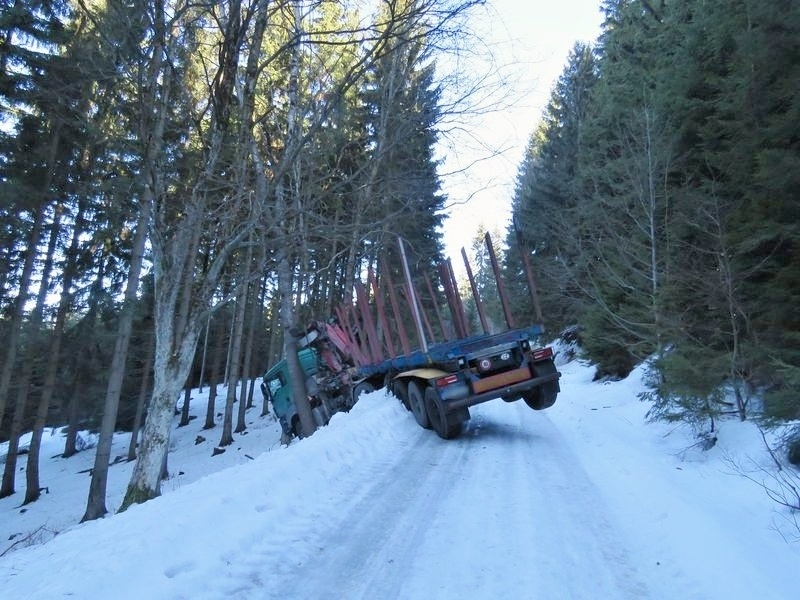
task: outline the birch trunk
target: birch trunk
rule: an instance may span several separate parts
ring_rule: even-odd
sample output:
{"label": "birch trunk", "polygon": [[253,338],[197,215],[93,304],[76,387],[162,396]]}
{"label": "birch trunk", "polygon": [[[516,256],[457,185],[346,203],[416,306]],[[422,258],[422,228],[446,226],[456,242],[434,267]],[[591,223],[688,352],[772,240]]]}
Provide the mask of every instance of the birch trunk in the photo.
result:
{"label": "birch trunk", "polygon": [[176,403],[191,366],[200,333],[200,327],[181,327],[181,339],[175,340],[176,329],[170,314],[156,315],[156,350],[154,364],[154,388],[152,397],[148,407],[148,414],[142,433],[142,438],[136,463],[120,511],[124,510],[132,504],[144,502],[160,495],[160,482],[168,451],[171,425]]}

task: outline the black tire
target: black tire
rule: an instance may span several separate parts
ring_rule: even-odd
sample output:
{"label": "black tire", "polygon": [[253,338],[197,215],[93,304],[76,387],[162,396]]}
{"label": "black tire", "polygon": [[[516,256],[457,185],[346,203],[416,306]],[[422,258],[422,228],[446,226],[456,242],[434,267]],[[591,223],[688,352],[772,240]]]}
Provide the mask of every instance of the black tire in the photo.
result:
{"label": "black tire", "polygon": [[[551,407],[555,402],[560,388],[557,379],[541,385],[523,395],[523,400],[528,406],[534,410],[542,410]],[[552,361],[534,364],[534,374],[538,377],[557,373],[557,369]]]}
{"label": "black tire", "polygon": [[408,388],[407,381],[403,379],[400,379],[393,382],[391,386],[392,391],[405,408],[410,411],[411,409],[408,399]]}
{"label": "black tire", "polygon": [[429,387],[425,390],[425,404],[431,426],[442,439],[450,440],[456,437],[461,433],[463,420],[458,419],[456,415],[449,414],[445,411],[443,406],[435,391]]}
{"label": "black tire", "polygon": [[408,383],[408,404],[418,424],[424,428],[429,429],[431,425],[427,412],[425,404],[422,385],[414,380]]}
{"label": "black tire", "polygon": [[353,390],[351,399],[347,406],[348,410],[353,407],[358,400],[361,394],[370,393],[376,390],[374,387],[369,381],[361,381]]}

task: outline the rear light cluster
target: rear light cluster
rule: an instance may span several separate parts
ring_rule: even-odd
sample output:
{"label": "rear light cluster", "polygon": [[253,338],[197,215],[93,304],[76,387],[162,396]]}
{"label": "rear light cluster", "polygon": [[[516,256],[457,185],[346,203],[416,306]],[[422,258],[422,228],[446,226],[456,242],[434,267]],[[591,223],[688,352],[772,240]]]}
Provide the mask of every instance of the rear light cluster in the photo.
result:
{"label": "rear light cluster", "polygon": [[553,357],[553,350],[549,347],[544,347],[546,348],[541,348],[533,350],[531,354],[534,361],[542,360]]}
{"label": "rear light cluster", "polygon": [[457,374],[451,374],[444,377],[438,378],[435,382],[437,387],[444,387],[451,384],[456,383],[459,379]]}

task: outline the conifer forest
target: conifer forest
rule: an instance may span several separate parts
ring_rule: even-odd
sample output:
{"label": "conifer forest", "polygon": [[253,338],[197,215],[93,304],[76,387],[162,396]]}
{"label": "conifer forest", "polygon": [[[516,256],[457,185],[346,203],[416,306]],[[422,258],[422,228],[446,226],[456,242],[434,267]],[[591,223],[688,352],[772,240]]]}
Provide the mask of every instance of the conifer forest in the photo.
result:
{"label": "conifer forest", "polygon": [[[156,497],[168,447],[169,423],[185,391],[205,384],[211,391],[205,425],[224,447],[246,428],[245,409],[267,411],[253,382],[275,359],[296,351],[289,329],[332,313],[366,271],[400,272],[396,238],[406,240],[415,273],[432,273],[445,257],[441,229],[449,210],[459,210],[443,186],[437,144],[460,109],[438,62],[449,47],[468,44],[470,16],[486,0],[194,0],[0,0],[0,392],[0,440],[8,441],[0,498],[23,490],[26,504],[40,495],[38,446],[44,427],[66,427],[65,457],[76,452],[76,431],[100,431],[85,520],[103,517],[111,437],[119,428],[135,432],[128,459],[137,460],[123,507]],[[636,365],[648,360],[650,417],[691,422],[702,436],[721,418],[760,419],[766,424],[800,420],[800,4],[793,0],[602,0],[604,23],[595,43],[576,43],[538,122],[518,124],[531,135],[519,173],[501,258],[516,311],[533,315],[521,260],[533,266],[544,321],[551,335],[573,336],[597,368],[597,377],[624,378]],[[33,431],[30,447],[20,452],[19,438]],[[226,397],[216,397],[216,385],[228,382]],[[16,479],[25,460],[24,482]]]}

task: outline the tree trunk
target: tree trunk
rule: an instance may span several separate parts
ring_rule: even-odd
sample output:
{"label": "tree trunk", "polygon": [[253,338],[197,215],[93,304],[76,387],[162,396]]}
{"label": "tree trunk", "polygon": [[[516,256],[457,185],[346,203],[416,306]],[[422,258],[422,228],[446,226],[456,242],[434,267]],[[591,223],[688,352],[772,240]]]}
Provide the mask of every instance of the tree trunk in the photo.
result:
{"label": "tree trunk", "polygon": [[305,378],[297,353],[297,343],[290,331],[293,325],[294,315],[291,268],[283,250],[278,261],[278,288],[280,295],[280,312],[284,341],[283,348],[290,380],[293,398],[300,422],[302,435],[309,436],[313,434],[316,428],[308,397]]}
{"label": "tree trunk", "polygon": [[84,206],[79,204],[69,248],[67,249],[60,297],[48,353],[48,360],[41,393],[36,414],[26,468],[26,493],[23,505],[37,500],[40,496],[39,463],[41,442],[48,411],[56,385],[61,348],[67,315],[72,302],[71,288],[77,272],[76,256],[84,223],[83,216]]}
{"label": "tree trunk", "polygon": [[156,327],[158,332],[156,346],[154,372],[154,389],[143,431],[138,456],[120,511],[123,511],[133,504],[147,501],[160,495],[160,482],[166,467],[166,459],[169,442],[170,428],[174,414],[176,400],[190,368],[200,333],[199,329],[183,329],[185,335],[174,349],[176,353],[168,352],[173,349],[164,338],[172,336],[173,326],[169,315],[160,315],[161,320],[170,320],[170,322],[160,322],[157,314]]}
{"label": "tree trunk", "polygon": [[254,395],[255,385],[257,377],[252,377],[249,379],[248,400],[248,408],[254,407]]}
{"label": "tree trunk", "polygon": [[245,420],[246,410],[251,407],[251,398],[248,392],[248,385],[253,381],[252,372],[252,353],[255,334],[257,330],[257,316],[259,294],[251,294],[249,305],[249,315],[246,321],[249,325],[245,347],[241,378],[240,404],[238,412],[237,424],[235,432],[240,433],[246,430],[246,422]]}
{"label": "tree trunk", "polygon": [[240,390],[239,397],[239,404],[237,412],[237,423],[234,429],[234,433],[241,433],[247,430],[245,415],[246,417],[246,411],[248,407],[247,398],[247,391],[248,379],[244,373],[240,374],[239,383]]}
{"label": "tree trunk", "polygon": [[223,383],[230,386],[230,373],[233,349],[234,341],[234,337],[233,333],[235,330],[235,325],[236,311],[234,310],[231,315],[230,328],[231,334],[228,339],[228,343],[225,363],[225,367],[223,379]]}
{"label": "tree trunk", "polygon": [[108,469],[119,404],[132,330],[136,300],[141,272],[150,213],[150,203],[142,202],[133,246],[125,293],[112,360],[106,392],[103,416],[91,480],[86,510],[81,522],[103,517],[107,512],[105,503]]}
{"label": "tree trunk", "polygon": [[[212,349],[212,358],[209,382],[209,393],[207,406],[205,423],[203,429],[212,429],[215,425],[215,402],[217,395],[217,388],[220,378],[222,363],[222,350],[225,346],[217,340]],[[216,338],[216,333],[212,337]]]}
{"label": "tree trunk", "polygon": [[62,454],[62,458],[69,458],[77,453],[77,439],[78,417],[79,398],[80,390],[79,386],[75,385],[70,396],[67,417],[67,432],[65,438],[65,443],[64,450]]}
{"label": "tree trunk", "polygon": [[216,379],[209,380],[209,393],[206,411],[206,417],[203,429],[207,430],[215,427],[215,405],[217,394],[217,384]]}
{"label": "tree trunk", "polygon": [[234,318],[232,326],[231,341],[227,372],[225,410],[224,408],[223,428],[219,446],[226,446],[233,443],[233,406],[236,400],[236,395],[239,373],[239,364],[242,334],[241,329],[242,322],[239,318],[239,314],[243,312],[243,300],[241,294],[237,294],[237,304],[234,313]]}
{"label": "tree trunk", "polygon": [[[23,423],[29,385],[23,385],[20,384],[12,417],[9,436],[9,440],[2,478],[2,484],[0,484],[0,498],[4,498],[15,493],[15,476],[19,445],[19,440]],[[26,381],[30,379],[32,362],[29,360],[25,362],[23,377]]]}
{"label": "tree trunk", "polygon": [[[222,437],[218,445],[222,446],[230,445],[233,441],[232,432],[232,418],[233,404],[236,400],[236,393],[242,369],[241,361],[242,357],[243,333],[247,304],[249,284],[248,280],[251,267],[252,251],[252,242],[247,245],[246,256],[241,266],[241,279],[237,296],[232,336],[231,357],[229,367],[229,376],[226,397],[226,403]],[[237,426],[236,433],[244,430]],[[245,404],[244,400],[240,398],[241,405]]]}
{"label": "tree trunk", "polygon": [[184,389],[184,397],[182,406],[181,411],[181,417],[179,421],[178,427],[183,427],[188,425],[190,421],[190,416],[189,412],[191,396],[191,387],[188,379]]}
{"label": "tree trunk", "polygon": [[[253,318],[251,322],[252,331],[251,344],[249,344],[247,364],[248,366],[248,375],[250,382],[248,393],[248,408],[254,407],[254,392],[256,380],[264,371],[264,367],[259,359],[256,370],[253,367],[253,353],[256,336],[263,336],[264,307],[267,291],[267,279],[263,276],[253,311]],[[266,262],[266,254],[264,246],[260,246],[260,254],[256,266],[262,273]]]}
{"label": "tree trunk", "polygon": [[203,350],[201,358],[201,364],[198,387],[199,394],[203,391],[207,357],[209,335],[212,316],[209,315],[206,322],[203,344]]}
{"label": "tree trunk", "polygon": [[[269,306],[270,315],[269,322],[269,339],[266,357],[265,371],[271,367],[274,359],[275,350],[279,317],[277,307],[274,299],[270,299]],[[262,407],[261,416],[265,416],[269,414],[269,403],[268,398],[264,395]]]}
{"label": "tree trunk", "polygon": [[248,379],[242,374],[239,375],[239,385],[240,389],[239,402],[237,413],[237,423],[234,429],[234,433],[241,433],[247,430],[245,415],[246,417],[247,403],[247,385]]}
{"label": "tree trunk", "polygon": [[[38,361],[36,355],[42,333],[43,313],[47,295],[60,228],[61,210],[57,207],[55,212],[44,263],[41,269],[42,274],[35,304],[28,327],[27,341],[28,345],[27,358],[23,363],[22,373],[19,379],[17,396],[9,436],[9,445],[0,490],[0,498],[13,494],[15,490],[15,476],[19,445],[19,438],[21,434],[26,414],[31,380],[34,368]],[[35,248],[31,251],[35,255]]]}
{"label": "tree trunk", "polygon": [[135,460],[137,455],[136,449],[145,405],[150,385],[155,342],[153,333],[151,333],[147,347],[147,353],[143,365],[143,369],[140,382],[140,386],[133,425],[132,427],[128,453],[128,461]]}
{"label": "tree trunk", "polygon": [[[91,341],[81,340],[78,350],[81,360],[75,363],[75,373],[72,380],[72,391],[67,409],[66,421],[68,422],[63,458],[68,458],[77,453],[77,437],[79,422],[82,391],[82,382],[81,378],[84,370],[90,370],[95,366],[92,361],[95,353]],[[98,323],[100,289],[102,290],[106,272],[106,263],[104,258],[96,264],[96,273],[89,292],[87,313],[83,320],[91,327]]]}
{"label": "tree trunk", "polygon": [[42,234],[44,224],[46,204],[44,202],[39,206],[34,219],[33,226],[28,240],[22,272],[17,287],[19,292],[13,304],[13,315],[10,323],[8,337],[3,341],[6,350],[0,378],[0,428],[3,422],[11,380],[16,363],[18,346],[19,342],[31,278],[33,271],[37,245]]}

